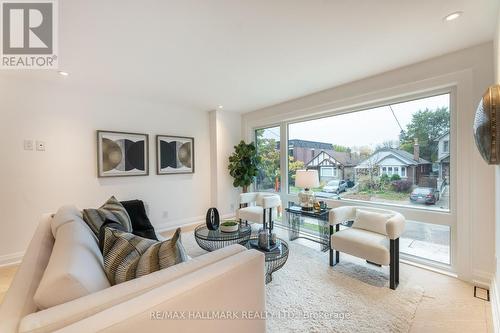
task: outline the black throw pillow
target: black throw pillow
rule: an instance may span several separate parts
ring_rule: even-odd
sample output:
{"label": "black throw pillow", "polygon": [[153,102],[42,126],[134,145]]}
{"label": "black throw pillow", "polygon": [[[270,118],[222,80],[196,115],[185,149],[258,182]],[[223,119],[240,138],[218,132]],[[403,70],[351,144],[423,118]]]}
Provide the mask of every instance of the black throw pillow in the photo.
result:
{"label": "black throw pillow", "polygon": [[121,203],[124,207],[129,215],[131,221],[132,227],[132,233],[136,235],[144,238],[148,238],[154,240],[158,240],[154,229],[146,213],[145,207],[143,201],[139,200],[132,200],[128,201],[121,201]]}
{"label": "black throw pillow", "polygon": [[115,229],[121,231],[127,232],[127,229],[121,224],[116,221],[109,219],[105,219],[105,220],[102,224],[99,229],[98,238],[99,248],[102,254],[103,250],[105,237],[105,228],[110,228]]}

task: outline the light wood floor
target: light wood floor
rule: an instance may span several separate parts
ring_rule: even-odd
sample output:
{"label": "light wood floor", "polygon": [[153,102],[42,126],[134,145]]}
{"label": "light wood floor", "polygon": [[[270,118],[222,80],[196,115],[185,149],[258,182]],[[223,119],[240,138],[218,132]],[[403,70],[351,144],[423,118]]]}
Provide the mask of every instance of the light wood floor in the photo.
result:
{"label": "light wood floor", "polygon": [[[473,297],[473,286],[454,278],[406,264],[401,264],[401,270],[405,270],[407,274],[415,284],[421,285],[425,289],[424,297],[417,309],[410,333],[416,333],[424,332],[429,333],[457,333],[468,333],[493,332],[491,314],[491,303]],[[17,270],[17,266],[0,267],[0,304]]]}

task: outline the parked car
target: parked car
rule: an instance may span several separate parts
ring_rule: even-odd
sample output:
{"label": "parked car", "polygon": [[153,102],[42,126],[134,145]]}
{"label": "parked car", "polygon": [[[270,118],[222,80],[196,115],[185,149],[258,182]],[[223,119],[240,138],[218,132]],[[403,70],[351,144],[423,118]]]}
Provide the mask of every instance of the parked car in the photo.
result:
{"label": "parked car", "polygon": [[335,193],[340,194],[338,193],[342,192],[346,191],[347,187],[347,182],[343,180],[331,180],[323,187],[323,191],[329,193]]}
{"label": "parked car", "polygon": [[410,201],[418,203],[431,204],[436,204],[437,201],[439,201],[439,192],[437,189],[426,187],[417,187],[411,192],[410,197]]}

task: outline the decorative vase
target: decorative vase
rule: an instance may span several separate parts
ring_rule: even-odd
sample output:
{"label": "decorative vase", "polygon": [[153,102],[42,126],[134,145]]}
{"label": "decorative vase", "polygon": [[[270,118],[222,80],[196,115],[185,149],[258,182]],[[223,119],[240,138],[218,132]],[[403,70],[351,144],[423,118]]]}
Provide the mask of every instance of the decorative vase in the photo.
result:
{"label": "decorative vase", "polygon": [[267,231],[268,230],[263,230],[261,229],[258,234],[258,247],[264,250],[268,250],[270,248],[269,239],[269,235]]}
{"label": "decorative vase", "polygon": [[269,243],[270,241],[270,247],[276,245],[277,239],[276,233],[271,233],[270,236],[269,241],[270,239]]}
{"label": "decorative vase", "polygon": [[218,210],[215,208],[209,208],[206,215],[206,225],[209,230],[217,230],[219,226],[220,220],[220,216]]}

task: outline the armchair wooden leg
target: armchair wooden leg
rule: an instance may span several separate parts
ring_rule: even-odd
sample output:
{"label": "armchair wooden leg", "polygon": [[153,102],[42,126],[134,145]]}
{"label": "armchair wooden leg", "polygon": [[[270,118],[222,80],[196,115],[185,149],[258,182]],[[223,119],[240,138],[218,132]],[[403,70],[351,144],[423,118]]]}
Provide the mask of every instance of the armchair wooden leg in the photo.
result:
{"label": "armchair wooden leg", "polygon": [[399,238],[395,240],[396,252],[395,250],[396,258],[396,271],[395,273],[396,287],[399,283],[399,268],[400,264],[399,255]]}
{"label": "armchair wooden leg", "polygon": [[399,283],[399,238],[394,240],[390,239],[390,288],[394,290],[396,289]]}
{"label": "armchair wooden leg", "polygon": [[330,266],[334,266],[339,263],[339,256],[340,252],[330,248],[329,253],[329,260]]}
{"label": "armchair wooden leg", "polygon": [[263,212],[263,230],[264,230],[268,229],[266,227],[266,210],[264,207]]}
{"label": "armchair wooden leg", "polygon": [[[331,224],[330,227],[330,236],[329,243],[330,247],[329,252],[329,262],[330,266],[334,266],[339,263],[340,252],[333,249],[331,245],[331,235],[332,237],[334,230],[334,228]],[[338,231],[339,231],[339,226],[337,223],[335,230]]]}

